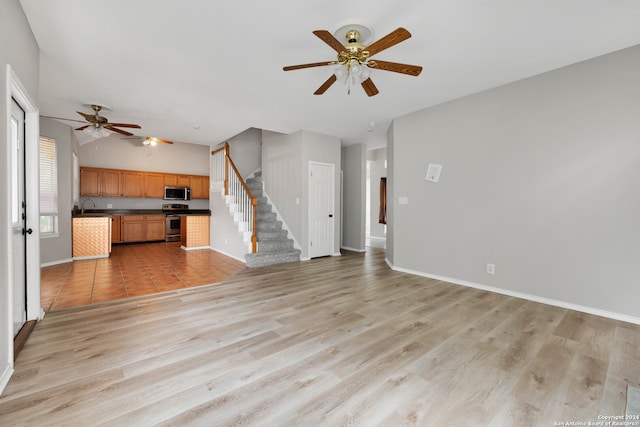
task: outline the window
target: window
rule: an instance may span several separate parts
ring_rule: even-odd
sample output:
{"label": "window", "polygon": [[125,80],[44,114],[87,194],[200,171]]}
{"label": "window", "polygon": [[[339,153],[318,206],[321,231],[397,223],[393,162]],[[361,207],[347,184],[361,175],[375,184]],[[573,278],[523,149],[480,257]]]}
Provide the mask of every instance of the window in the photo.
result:
{"label": "window", "polygon": [[40,231],[41,235],[56,234],[57,230],[58,214],[57,216],[58,202],[57,167],[57,156],[55,140],[49,138],[41,137],[39,147],[39,158],[40,180],[39,184],[40,194]]}

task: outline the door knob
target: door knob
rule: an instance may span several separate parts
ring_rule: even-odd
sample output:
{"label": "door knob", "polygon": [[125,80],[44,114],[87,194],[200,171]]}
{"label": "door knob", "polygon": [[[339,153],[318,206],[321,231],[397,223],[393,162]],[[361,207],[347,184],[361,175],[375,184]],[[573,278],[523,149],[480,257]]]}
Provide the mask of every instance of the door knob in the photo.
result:
{"label": "door knob", "polygon": [[333,217],[333,214],[331,214],[327,215],[331,218]]}
{"label": "door knob", "polygon": [[32,234],[33,230],[30,228],[25,230],[23,227],[22,232],[23,235],[28,234]]}

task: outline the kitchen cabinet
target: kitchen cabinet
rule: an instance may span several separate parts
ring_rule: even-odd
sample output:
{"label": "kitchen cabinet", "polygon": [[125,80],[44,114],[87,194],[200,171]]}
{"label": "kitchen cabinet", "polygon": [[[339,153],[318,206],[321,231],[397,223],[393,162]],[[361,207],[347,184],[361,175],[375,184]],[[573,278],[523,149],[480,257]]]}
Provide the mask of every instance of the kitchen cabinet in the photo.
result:
{"label": "kitchen cabinet", "polygon": [[133,197],[142,198],[144,195],[144,187],[143,185],[144,177],[142,172],[127,171],[123,171],[123,197]]}
{"label": "kitchen cabinet", "polygon": [[133,242],[152,241],[165,240],[165,215],[122,215],[122,242]]}
{"label": "kitchen cabinet", "polygon": [[180,187],[189,187],[191,186],[190,179],[191,177],[188,175],[178,175],[177,178],[177,186]]}
{"label": "kitchen cabinet", "polygon": [[100,173],[101,173],[101,196],[106,197],[118,197],[122,196],[122,172],[118,170],[106,169],[102,169]]}
{"label": "kitchen cabinet", "polygon": [[144,198],[163,198],[164,194],[164,175],[157,173],[144,173]]}
{"label": "kitchen cabinet", "polygon": [[122,241],[122,215],[113,215],[112,218],[112,228],[111,226],[112,234],[112,243],[121,243]]}
{"label": "kitchen cabinet", "polygon": [[209,176],[191,176],[190,181],[191,195],[192,199],[209,199]]}
{"label": "kitchen cabinet", "polygon": [[166,215],[146,215],[145,218],[145,229],[144,227],[145,239],[146,241],[150,241],[165,240],[165,223]]}
{"label": "kitchen cabinet", "polygon": [[163,175],[164,181],[164,185],[167,186],[173,186],[173,187],[177,186],[178,180],[178,176],[174,174],[165,174]]}
{"label": "kitchen cabinet", "polygon": [[185,187],[191,188],[191,199],[209,199],[209,176],[203,175],[189,175],[165,173],[86,167],[80,167],[80,195],[86,197],[117,197],[150,198],[162,199],[164,195],[164,186]]}
{"label": "kitchen cabinet", "polygon": [[80,168],[80,196],[101,196],[101,170],[96,168]]}

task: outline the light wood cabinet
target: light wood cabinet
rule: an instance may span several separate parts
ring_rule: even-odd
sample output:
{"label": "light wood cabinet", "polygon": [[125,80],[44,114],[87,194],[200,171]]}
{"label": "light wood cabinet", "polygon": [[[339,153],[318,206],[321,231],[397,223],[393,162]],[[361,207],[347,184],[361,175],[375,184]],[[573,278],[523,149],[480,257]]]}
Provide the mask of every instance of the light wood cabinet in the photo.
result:
{"label": "light wood cabinet", "polygon": [[190,187],[191,185],[190,180],[191,176],[187,175],[178,175],[177,178],[177,186],[180,187]]}
{"label": "light wood cabinet", "polygon": [[165,215],[123,215],[121,224],[122,230],[122,242],[135,242],[165,240]]}
{"label": "light wood cabinet", "polygon": [[101,196],[101,170],[96,168],[80,168],[80,196]]}
{"label": "light wood cabinet", "polygon": [[174,174],[164,174],[164,185],[167,186],[177,186],[178,178],[178,176]]}
{"label": "light wood cabinet", "polygon": [[144,198],[163,198],[164,194],[164,175],[160,174],[152,173],[144,173]]}
{"label": "light wood cabinet", "polygon": [[164,195],[164,186],[191,187],[191,199],[209,199],[209,177],[204,175],[188,175],[138,171],[85,167],[80,167],[80,196],[93,197],[99,196],[107,197],[157,198],[162,199]]}
{"label": "light wood cabinet", "polygon": [[123,171],[123,197],[136,197],[141,198],[144,196],[143,177],[143,173],[141,172]]}
{"label": "light wood cabinet", "polygon": [[101,172],[101,195],[105,197],[118,197],[122,196],[122,172],[118,170],[104,169]]}
{"label": "light wood cabinet", "polygon": [[165,240],[165,215],[147,215],[145,218],[145,240],[150,241]]}
{"label": "light wood cabinet", "polygon": [[144,215],[124,215],[122,218],[122,242],[135,242],[144,241]]}
{"label": "light wood cabinet", "polygon": [[122,241],[122,215],[116,215],[112,216],[112,243],[121,243]]}

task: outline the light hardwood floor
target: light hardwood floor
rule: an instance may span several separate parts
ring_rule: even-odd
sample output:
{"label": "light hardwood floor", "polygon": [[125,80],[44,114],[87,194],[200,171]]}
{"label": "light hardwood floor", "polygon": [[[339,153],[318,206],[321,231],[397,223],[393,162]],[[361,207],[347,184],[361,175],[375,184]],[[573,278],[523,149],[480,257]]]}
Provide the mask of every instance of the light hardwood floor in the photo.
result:
{"label": "light hardwood floor", "polygon": [[554,426],[554,422],[597,421],[599,415],[624,414],[626,383],[640,385],[640,326],[392,271],[385,264],[380,250],[278,266],[244,270],[218,284],[49,313],[36,327],[16,363],[16,371],[0,400],[0,425],[216,426],[237,425],[274,426]]}

